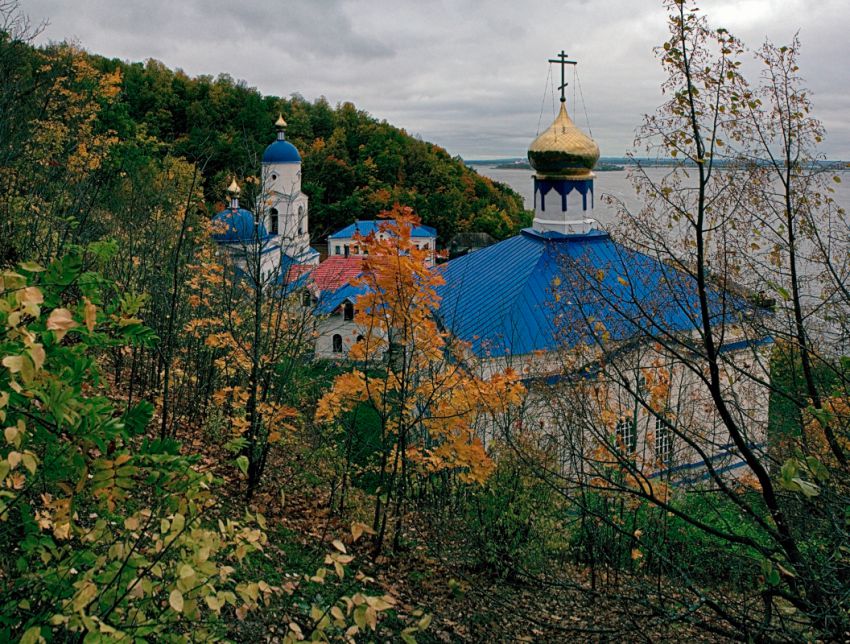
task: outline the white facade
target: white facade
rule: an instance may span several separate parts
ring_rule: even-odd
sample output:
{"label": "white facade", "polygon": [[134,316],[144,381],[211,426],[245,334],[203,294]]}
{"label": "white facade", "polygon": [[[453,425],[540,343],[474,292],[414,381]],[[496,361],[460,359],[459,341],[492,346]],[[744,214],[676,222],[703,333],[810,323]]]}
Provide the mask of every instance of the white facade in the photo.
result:
{"label": "white facade", "polygon": [[[301,190],[302,165],[297,152],[292,148],[294,154],[283,160],[277,160],[274,154],[264,158],[262,165],[263,205],[265,224],[269,234],[275,236],[281,252],[301,263],[315,265],[319,263],[319,254],[310,247],[309,222],[309,199]],[[281,118],[279,122],[278,140],[269,149],[279,144],[291,145],[285,140]]]}
{"label": "white facade", "polygon": [[[333,236],[328,238],[328,255],[339,256],[358,256],[363,254],[357,239],[354,236],[342,237]],[[436,235],[432,236],[417,236],[411,238],[411,242],[417,249],[429,251],[428,264],[433,265],[435,260],[436,246]],[[380,231],[376,233],[378,239],[387,239],[388,233],[384,231]]]}
{"label": "white facade", "polygon": [[346,302],[333,313],[318,320],[316,326],[315,358],[347,360],[350,349],[361,336],[362,332],[353,320],[354,314],[354,303]]}
{"label": "white facade", "polygon": [[[696,363],[688,364],[657,346],[643,345],[604,361],[596,377],[564,377],[564,356],[554,353],[473,360],[479,372],[486,377],[510,367],[523,375],[528,391],[521,415],[521,425],[534,433],[542,448],[556,459],[565,479],[593,478],[614,464],[625,464],[647,480],[670,481],[678,485],[697,484],[710,478],[709,467],[724,479],[743,479],[749,471],[716,408],[702,375],[695,372]],[[721,370],[723,394],[738,426],[744,429],[746,444],[757,453],[767,448],[770,343],[744,342],[724,354],[725,368]],[[482,438],[487,443],[514,429],[495,419]],[[599,447],[607,443],[608,451]]]}

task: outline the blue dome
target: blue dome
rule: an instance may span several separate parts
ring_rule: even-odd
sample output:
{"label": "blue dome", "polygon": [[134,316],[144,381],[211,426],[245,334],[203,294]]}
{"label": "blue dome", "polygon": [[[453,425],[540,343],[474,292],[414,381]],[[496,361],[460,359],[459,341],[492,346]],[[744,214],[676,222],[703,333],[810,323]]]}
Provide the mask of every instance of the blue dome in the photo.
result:
{"label": "blue dome", "polygon": [[267,147],[263,155],[262,163],[301,163],[301,158],[297,149],[288,141],[282,139],[275,141]]}
{"label": "blue dome", "polygon": [[[216,225],[223,221],[227,226],[225,230],[213,234],[214,241],[221,243],[251,243],[254,239],[254,216],[252,212],[242,208],[234,209],[228,208],[216,214],[212,220]],[[263,243],[271,239],[264,224],[260,221],[257,232],[259,241]]]}

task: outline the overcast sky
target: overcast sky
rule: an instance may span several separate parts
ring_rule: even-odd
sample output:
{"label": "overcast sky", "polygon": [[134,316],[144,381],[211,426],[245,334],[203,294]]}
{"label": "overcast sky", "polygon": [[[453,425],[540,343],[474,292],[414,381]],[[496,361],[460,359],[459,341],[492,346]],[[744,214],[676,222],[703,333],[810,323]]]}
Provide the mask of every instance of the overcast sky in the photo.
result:
{"label": "overcast sky", "polygon": [[[605,156],[619,156],[630,149],[636,127],[660,102],[661,69],[651,50],[666,38],[665,15],[659,0],[443,0],[75,0],[22,0],[22,8],[35,21],[50,21],[40,40],[74,40],[91,52],[133,61],[154,58],[191,75],[227,73],[268,94],[287,96],[297,92],[310,100],[324,95],[332,104],[348,100],[374,115],[468,159],[524,155],[529,142],[552,120],[551,84],[544,101],[550,58],[562,48],[579,61],[578,76],[584,101],[567,102],[577,125],[591,129]],[[767,38],[786,43],[799,29],[803,45],[801,69],[814,96],[816,113],[829,130],[822,151],[830,158],[850,159],[850,41],[845,33],[850,23],[850,3],[845,0],[703,0],[701,7],[717,26],[723,25],[753,47]]]}

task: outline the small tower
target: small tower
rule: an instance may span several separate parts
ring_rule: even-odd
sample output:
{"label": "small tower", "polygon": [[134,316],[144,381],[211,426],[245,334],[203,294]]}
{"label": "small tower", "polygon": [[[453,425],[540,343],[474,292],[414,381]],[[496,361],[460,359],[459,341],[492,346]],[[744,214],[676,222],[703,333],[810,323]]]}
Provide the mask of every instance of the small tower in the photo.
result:
{"label": "small tower", "polygon": [[263,189],[266,226],[271,235],[277,235],[281,253],[298,263],[318,264],[318,253],[310,247],[310,241],[308,223],[308,198],[301,190],[301,158],[299,152],[285,137],[286,123],[281,114],[275,124],[277,131],[276,140],[267,147],[263,155],[262,164]]}
{"label": "small tower", "polygon": [[551,126],[534,140],[528,150],[528,159],[534,170],[534,229],[543,232],[556,232],[564,234],[586,233],[594,227],[595,221],[588,216],[594,205],[593,169],[600,156],[599,147],[592,139],[576,127],[566,111],[564,72],[564,66],[575,62],[566,60],[566,54],[562,51],[558,60],[549,61],[561,64],[561,99],[560,111]]}

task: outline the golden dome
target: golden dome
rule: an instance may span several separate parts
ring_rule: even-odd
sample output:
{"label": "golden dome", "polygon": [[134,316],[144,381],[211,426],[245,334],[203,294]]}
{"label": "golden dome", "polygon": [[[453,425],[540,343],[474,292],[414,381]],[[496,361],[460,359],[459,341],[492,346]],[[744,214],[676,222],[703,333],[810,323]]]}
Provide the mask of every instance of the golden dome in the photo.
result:
{"label": "golden dome", "polygon": [[275,123],[275,127],[279,129],[283,129],[287,127],[287,122],[283,119],[282,114],[279,113],[279,117]]}
{"label": "golden dome", "polygon": [[229,186],[228,185],[227,191],[228,195],[233,196],[237,196],[241,193],[241,189],[236,181],[235,176]]}
{"label": "golden dome", "polygon": [[588,136],[579,130],[567,114],[565,103],[562,102],[559,114],[550,127],[536,138],[529,147],[528,152],[529,162],[539,175],[569,177],[592,177],[592,170],[599,158],[600,152],[598,145]]}

